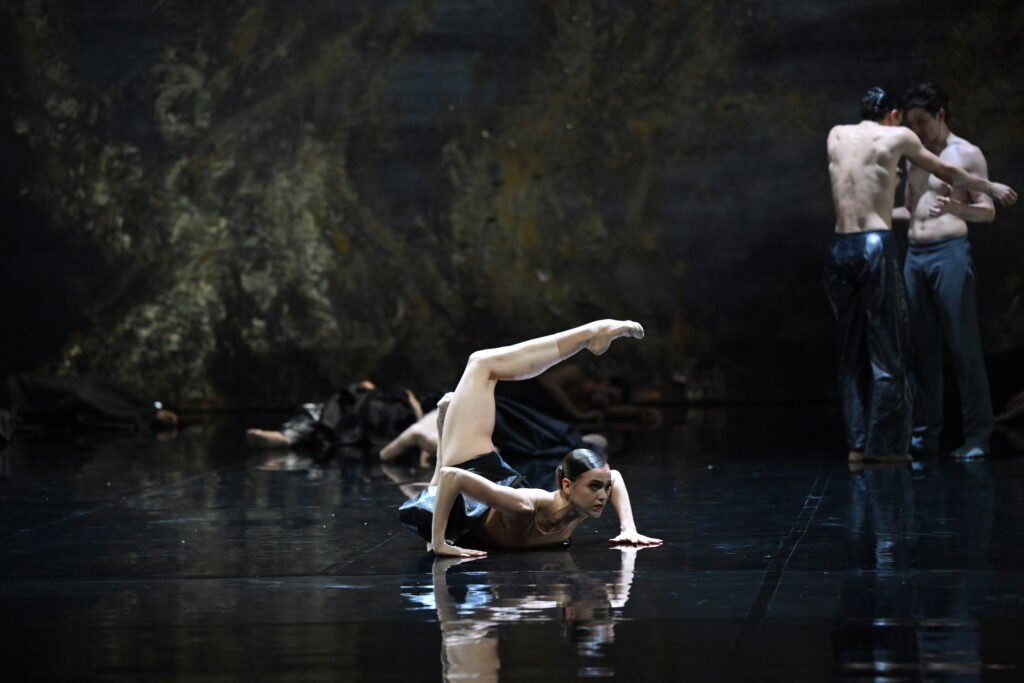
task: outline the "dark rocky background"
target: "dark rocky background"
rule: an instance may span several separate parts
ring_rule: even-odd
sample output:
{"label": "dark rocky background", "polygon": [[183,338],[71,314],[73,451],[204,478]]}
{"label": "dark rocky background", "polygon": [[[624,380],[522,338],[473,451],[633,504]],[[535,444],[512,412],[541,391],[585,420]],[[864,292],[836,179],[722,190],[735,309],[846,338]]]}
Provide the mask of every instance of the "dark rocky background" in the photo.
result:
{"label": "dark rocky background", "polygon": [[[943,83],[953,98],[951,128],[985,150],[992,177],[1024,190],[1023,6],[1010,0],[746,1],[427,1],[229,0],[221,3],[28,0],[2,4],[2,121],[3,301],[0,371],[97,372],[184,406],[290,405],[362,376],[430,390],[454,381],[468,352],[607,316],[636,318],[647,326],[648,340],[601,362],[600,368],[632,374],[652,395],[677,396],[671,373],[685,374],[692,394],[731,399],[808,399],[832,395],[836,338],[821,284],[821,262],[833,225],[823,146],[830,125],[857,120],[859,95],[874,83],[902,88],[924,78]],[[1024,208],[1014,207],[971,233],[979,271],[984,332],[996,394],[1023,387]]]}

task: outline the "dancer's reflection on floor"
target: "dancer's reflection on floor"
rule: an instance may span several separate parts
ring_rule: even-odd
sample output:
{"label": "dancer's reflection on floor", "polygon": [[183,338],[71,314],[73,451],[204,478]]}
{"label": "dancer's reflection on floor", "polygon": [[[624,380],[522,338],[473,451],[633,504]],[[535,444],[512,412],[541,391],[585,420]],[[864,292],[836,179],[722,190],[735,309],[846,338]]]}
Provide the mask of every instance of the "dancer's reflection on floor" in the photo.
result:
{"label": "dancer's reflection on floor", "polygon": [[[580,570],[569,551],[537,551],[525,554],[492,556],[487,558],[436,558],[432,566],[433,591],[431,597],[441,625],[443,674],[446,681],[472,677],[478,680],[499,680],[501,625],[519,621],[559,621],[563,626],[566,640],[575,644],[577,655],[587,658],[586,667],[592,670],[593,658],[602,658],[604,649],[614,641],[614,628],[629,597],[638,547],[619,547],[621,561],[619,569],[611,581],[604,580],[607,574],[596,575]],[[475,564],[466,572],[449,570],[468,561]],[[525,571],[537,576],[535,583],[523,583]],[[465,582],[469,576],[474,583]]]}
{"label": "dancer's reflection on floor", "polygon": [[910,468],[896,464],[878,464],[865,467],[864,463],[851,463],[850,496],[846,519],[847,548],[854,571],[848,572],[842,580],[842,620],[832,633],[838,668],[845,675],[880,673],[889,669],[912,670],[920,658],[912,591],[906,589],[915,549],[911,545],[921,536],[915,527],[916,505]]}
{"label": "dancer's reflection on floor", "polygon": [[[843,581],[842,604],[838,612],[845,615],[832,634],[837,661],[843,675],[909,677],[933,675],[977,675],[981,673],[981,630],[975,613],[986,599],[994,505],[992,478],[988,461],[975,461],[955,465],[965,473],[949,478],[946,468],[936,467],[916,473],[908,468],[882,465],[855,470],[850,480],[850,503],[847,515],[847,545],[857,571],[848,572]],[[949,570],[924,574],[918,569],[921,556]],[[960,539],[959,544],[941,540],[952,536]],[[948,516],[948,509],[961,510],[955,517]],[[950,504],[951,499],[965,501],[964,506]]]}

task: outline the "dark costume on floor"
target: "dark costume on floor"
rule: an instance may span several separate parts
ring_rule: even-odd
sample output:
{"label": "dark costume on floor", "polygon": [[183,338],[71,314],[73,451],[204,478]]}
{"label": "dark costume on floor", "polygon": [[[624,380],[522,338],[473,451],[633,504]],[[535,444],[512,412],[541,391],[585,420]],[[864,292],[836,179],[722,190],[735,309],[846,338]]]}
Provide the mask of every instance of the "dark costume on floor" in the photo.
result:
{"label": "dark costume on floor", "polygon": [[377,452],[418,418],[408,396],[404,391],[389,391],[352,384],[321,403],[304,404],[298,413],[282,425],[281,431],[292,443],[295,449],[311,456],[322,463],[336,456],[355,459]]}
{"label": "dark costume on floor", "polygon": [[[399,507],[399,516],[403,524],[420,535],[429,542],[432,536],[432,522],[437,486],[428,486],[415,497],[408,500]],[[499,485],[517,488],[529,486],[523,477],[508,465],[496,451],[477,456],[470,460],[455,466],[479,475]],[[446,528],[445,539],[457,545],[458,541],[482,521],[490,508],[486,505],[463,496],[460,492],[455,498]]]}
{"label": "dark costume on floor", "polygon": [[0,443],[9,441],[15,428],[54,431],[111,431],[140,432],[151,429],[156,409],[154,402],[143,400],[111,382],[95,376],[49,377],[19,374],[7,378],[0,387]]}
{"label": "dark costume on floor", "polygon": [[905,289],[898,262],[896,246],[890,231],[868,232],[836,235],[825,261],[825,288],[839,327],[839,385],[850,451],[863,451],[866,457],[909,453],[912,422],[912,394],[904,360],[909,349],[908,316]]}
{"label": "dark costume on floor", "polygon": [[[300,412],[283,425],[281,431],[292,443],[294,448],[323,462],[337,455],[347,458],[359,458],[373,456],[417,419],[406,392],[369,389],[354,383],[321,404],[305,404]],[[580,434],[572,425],[550,417],[510,399],[496,396],[495,426],[492,438],[496,448],[506,457],[561,457],[575,448],[587,447]],[[420,397],[421,405],[433,405],[440,395]]]}
{"label": "dark costume on floor", "polygon": [[579,448],[599,449],[584,442],[578,430],[570,424],[529,407],[517,401],[500,396],[495,396],[495,426],[492,435],[492,441],[499,452],[506,458],[524,457],[535,458],[556,458],[560,460],[570,451]]}
{"label": "dark costume on floor", "polygon": [[911,328],[918,360],[914,370],[920,390],[916,398],[914,421],[914,448],[923,452],[935,451],[943,425],[943,376],[942,357],[943,339],[949,344],[961,398],[965,444],[987,453],[993,425],[993,411],[978,322],[975,273],[966,236],[928,242],[911,242],[908,247],[904,270],[912,324]]}

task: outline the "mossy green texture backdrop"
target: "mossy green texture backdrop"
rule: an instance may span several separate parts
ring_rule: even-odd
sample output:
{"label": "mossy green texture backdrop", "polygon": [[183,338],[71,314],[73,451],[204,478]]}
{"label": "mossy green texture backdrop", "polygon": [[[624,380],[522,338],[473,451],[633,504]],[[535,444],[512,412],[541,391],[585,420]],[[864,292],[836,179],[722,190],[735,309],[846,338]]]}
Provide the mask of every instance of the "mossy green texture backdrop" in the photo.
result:
{"label": "mossy green texture backdrop", "polygon": [[[650,337],[598,364],[667,396],[674,392],[671,375],[685,375],[692,394],[734,398],[799,398],[833,393],[834,329],[821,286],[821,259],[833,225],[823,144],[831,124],[856,121],[858,96],[875,82],[902,88],[921,78],[944,83],[953,99],[951,127],[986,151],[992,177],[1024,189],[1021,75],[1024,8],[1012,2],[795,2],[429,1],[355,2],[252,0],[204,5],[176,0],[153,3],[40,1],[4,3],[4,71],[9,124],[11,231],[41,233],[89,254],[87,266],[19,277],[24,297],[38,296],[32,278],[69,278],[75,314],[46,359],[20,352],[52,372],[97,372],[184,405],[286,404],[363,377],[425,389],[453,384],[469,351],[550,332],[597,317],[628,317],[644,322]],[[973,232],[988,350],[1012,353],[1024,344],[1021,208],[1013,208]]]}

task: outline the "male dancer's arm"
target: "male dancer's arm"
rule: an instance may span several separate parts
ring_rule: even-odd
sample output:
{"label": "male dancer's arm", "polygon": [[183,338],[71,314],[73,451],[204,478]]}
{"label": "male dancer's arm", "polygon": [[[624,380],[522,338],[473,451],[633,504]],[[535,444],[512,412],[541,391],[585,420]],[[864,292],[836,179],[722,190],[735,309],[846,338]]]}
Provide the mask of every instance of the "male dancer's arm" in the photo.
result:
{"label": "male dancer's arm", "polygon": [[917,136],[908,129],[900,129],[902,137],[900,152],[917,165],[958,189],[987,194],[1004,206],[1013,205],[1017,199],[1017,193],[1009,186],[987,180],[957,166],[947,164],[923,146]]}
{"label": "male dancer's arm", "polygon": [[[995,209],[992,199],[986,193],[969,191],[970,203],[965,203],[953,197],[952,188],[947,186],[947,194],[936,197],[936,202],[930,209],[930,216],[935,217],[948,213],[956,216],[967,222],[978,223],[988,223],[993,221],[995,217]],[[981,178],[987,179],[987,165],[981,150],[975,146],[967,143],[956,144],[955,164]]]}

